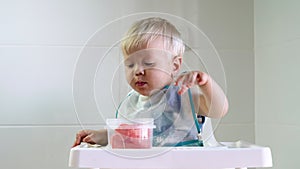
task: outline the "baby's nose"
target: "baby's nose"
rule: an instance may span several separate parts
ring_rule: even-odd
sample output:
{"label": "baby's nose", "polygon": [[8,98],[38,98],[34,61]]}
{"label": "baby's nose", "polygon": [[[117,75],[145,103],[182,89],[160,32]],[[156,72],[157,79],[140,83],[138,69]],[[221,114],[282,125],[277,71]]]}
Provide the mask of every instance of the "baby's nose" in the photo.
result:
{"label": "baby's nose", "polygon": [[144,75],[145,71],[143,66],[139,66],[137,65],[135,69],[135,75]]}

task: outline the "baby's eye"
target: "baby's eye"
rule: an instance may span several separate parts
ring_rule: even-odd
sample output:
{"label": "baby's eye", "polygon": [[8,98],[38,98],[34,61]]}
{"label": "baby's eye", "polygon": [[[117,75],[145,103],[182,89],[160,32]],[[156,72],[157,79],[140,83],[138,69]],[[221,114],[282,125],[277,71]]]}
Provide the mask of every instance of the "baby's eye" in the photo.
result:
{"label": "baby's eye", "polygon": [[145,62],[144,64],[147,66],[154,66],[156,64],[152,62]]}
{"label": "baby's eye", "polygon": [[134,66],[134,64],[127,64],[126,66],[129,68],[133,68]]}

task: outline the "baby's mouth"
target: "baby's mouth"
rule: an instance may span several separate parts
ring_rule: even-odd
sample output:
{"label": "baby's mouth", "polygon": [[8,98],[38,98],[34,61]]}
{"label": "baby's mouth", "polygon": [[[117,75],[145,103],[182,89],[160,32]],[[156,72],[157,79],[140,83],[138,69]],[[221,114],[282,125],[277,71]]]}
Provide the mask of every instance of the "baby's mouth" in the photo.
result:
{"label": "baby's mouth", "polygon": [[146,82],[138,81],[134,84],[137,86],[141,86],[139,87],[146,85],[148,83]]}

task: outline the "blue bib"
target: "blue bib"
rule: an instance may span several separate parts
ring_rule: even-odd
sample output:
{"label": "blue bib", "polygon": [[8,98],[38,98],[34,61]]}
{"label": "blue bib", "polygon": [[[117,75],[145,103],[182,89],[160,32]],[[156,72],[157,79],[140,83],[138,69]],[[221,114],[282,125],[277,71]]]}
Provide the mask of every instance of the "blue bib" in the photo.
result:
{"label": "blue bib", "polygon": [[[171,85],[160,90],[155,92],[150,96],[145,96],[141,95],[135,91],[130,92],[123,102],[122,101],[117,111],[116,116],[118,118],[134,119],[135,118],[154,118],[154,124],[156,127],[153,132],[153,146],[202,146],[202,140],[199,140],[199,135],[201,131],[202,123],[198,123],[197,114],[196,116],[195,108],[198,104],[194,105],[194,104],[190,88],[185,94],[181,95],[178,94],[179,87]],[[204,117],[201,116],[202,120],[203,123]]]}

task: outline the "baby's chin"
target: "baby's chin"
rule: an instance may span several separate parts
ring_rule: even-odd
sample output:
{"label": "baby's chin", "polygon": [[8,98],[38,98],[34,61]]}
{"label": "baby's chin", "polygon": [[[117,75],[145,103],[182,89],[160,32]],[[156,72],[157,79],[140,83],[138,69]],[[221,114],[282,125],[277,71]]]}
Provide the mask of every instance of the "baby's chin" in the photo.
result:
{"label": "baby's chin", "polygon": [[150,91],[137,91],[138,93],[144,96],[151,96],[161,91],[161,89],[153,89]]}
{"label": "baby's chin", "polygon": [[150,92],[150,96],[159,92],[160,91],[162,90],[160,89],[154,89]]}

